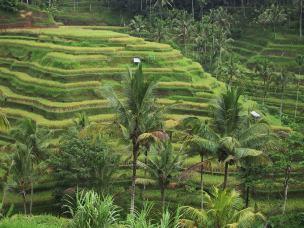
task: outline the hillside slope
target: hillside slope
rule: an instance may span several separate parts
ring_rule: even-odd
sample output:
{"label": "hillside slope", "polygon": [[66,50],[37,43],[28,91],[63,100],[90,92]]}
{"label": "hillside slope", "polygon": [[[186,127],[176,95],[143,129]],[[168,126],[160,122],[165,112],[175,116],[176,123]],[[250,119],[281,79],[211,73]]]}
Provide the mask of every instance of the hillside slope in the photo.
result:
{"label": "hillside slope", "polygon": [[182,118],[191,115],[203,116],[208,119],[208,103],[220,89],[223,85],[204,72],[201,66],[187,58],[183,57],[181,53],[168,45],[144,41],[145,40],[113,31],[105,30],[112,27],[62,27],[58,28],[40,29],[11,29],[0,34],[0,89],[5,97],[3,111],[12,119],[27,117],[35,120],[40,124],[52,128],[63,128],[72,124],[76,113],[86,112],[92,121],[108,121],[113,118],[113,114],[107,106],[107,102],[101,93],[100,87],[111,84],[118,92],[121,87],[121,76],[127,72],[127,67],[137,68],[132,62],[132,57],[141,57],[144,72],[149,78],[158,80],[158,103],[165,105],[176,103],[169,111],[167,117],[171,125]]}
{"label": "hillside slope", "polygon": [[[297,64],[296,58],[300,55],[304,55],[304,40],[300,40],[297,35],[282,33],[278,33],[275,40],[272,32],[258,28],[247,29],[245,34],[239,39],[234,41],[232,45],[233,52],[240,57],[241,63],[247,68],[245,76],[241,82],[246,85],[244,89],[251,99],[258,101],[262,103],[263,91],[263,85],[262,78],[254,71],[256,62],[268,59],[274,66],[278,77],[272,77],[268,94],[265,102],[270,112],[279,116],[281,104],[281,99],[283,98],[282,106],[283,114],[287,115],[290,119],[293,119],[296,113],[297,120],[304,120],[304,67]],[[280,72],[281,70],[289,71],[288,79],[283,83],[286,87],[282,98],[282,83],[280,80]],[[298,104],[296,101],[298,98]]]}

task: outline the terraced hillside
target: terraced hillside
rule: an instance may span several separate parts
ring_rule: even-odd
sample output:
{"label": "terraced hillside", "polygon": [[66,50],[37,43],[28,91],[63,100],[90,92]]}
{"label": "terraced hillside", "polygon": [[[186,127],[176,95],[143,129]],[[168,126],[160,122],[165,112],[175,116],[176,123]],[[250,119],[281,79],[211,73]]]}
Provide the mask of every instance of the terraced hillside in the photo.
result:
{"label": "terraced hillside", "polygon": [[110,27],[62,27],[58,28],[40,29],[12,29],[1,33],[0,40],[0,89],[5,98],[3,104],[3,110],[11,120],[26,117],[33,119],[42,125],[52,128],[63,128],[72,124],[75,113],[86,112],[92,121],[109,121],[114,117],[101,93],[100,87],[107,85],[113,86],[117,90],[121,89],[121,76],[127,72],[127,67],[136,68],[132,63],[133,57],[140,57],[143,62],[144,73],[150,78],[158,81],[158,103],[165,105],[176,103],[170,110],[167,115],[170,125],[174,124],[183,117],[190,115],[195,115],[208,117],[208,103],[222,87],[220,83],[203,71],[200,65],[182,56],[180,52],[167,45],[150,42],[124,34],[108,30]]}
{"label": "terraced hillside", "polygon": [[128,18],[131,17],[130,12],[124,12],[120,10],[113,11],[109,6],[110,2],[103,0],[79,0],[75,1],[60,1],[56,2],[58,10],[54,13],[54,17],[57,22],[61,22],[67,25],[119,25],[128,24]]}
{"label": "terraced hillside", "polygon": [[[277,72],[284,70],[290,72],[288,79],[285,83],[286,85],[286,90],[283,103],[283,113],[291,118],[294,118],[297,97],[298,97],[297,118],[299,120],[304,120],[304,66],[297,65],[296,58],[299,55],[304,55],[304,40],[299,40],[298,36],[290,34],[286,35],[282,34],[278,34],[276,39],[274,39],[272,34],[265,31],[256,32],[258,31],[254,29],[247,31],[245,36],[240,39],[233,42],[232,49],[240,58],[242,63],[243,63],[248,67],[245,77],[246,91],[252,100],[262,101],[263,91],[262,79],[254,71],[254,66],[257,61],[267,58],[272,63],[273,63]],[[269,110],[275,114],[279,114],[279,110],[281,105],[281,86],[279,78],[273,77],[265,104],[268,106]]]}

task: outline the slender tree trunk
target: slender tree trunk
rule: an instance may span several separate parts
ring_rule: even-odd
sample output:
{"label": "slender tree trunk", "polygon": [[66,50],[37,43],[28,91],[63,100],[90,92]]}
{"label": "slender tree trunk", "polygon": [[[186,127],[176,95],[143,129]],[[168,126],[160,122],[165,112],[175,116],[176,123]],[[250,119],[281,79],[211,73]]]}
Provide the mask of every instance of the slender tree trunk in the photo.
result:
{"label": "slender tree trunk", "polygon": [[266,88],[266,82],[265,79],[263,83],[264,91],[262,104],[264,105],[265,104],[266,94],[267,89]]}
{"label": "slender tree trunk", "polygon": [[165,207],[165,187],[163,186],[160,187],[161,193],[161,197],[162,211],[164,211]]}
{"label": "slender tree trunk", "polygon": [[299,98],[299,94],[300,82],[298,79],[297,86],[297,93],[296,100],[295,109],[294,118],[296,121],[297,115],[298,104]]}
{"label": "slender tree trunk", "polygon": [[139,145],[137,141],[137,138],[139,137],[133,137],[132,141],[133,147],[133,154],[132,171],[132,181],[131,194],[131,198],[130,213],[133,214],[134,214],[135,208],[135,197],[136,179],[137,165],[137,161],[138,155]]}
{"label": "slender tree trunk", "polygon": [[2,201],[1,206],[2,204],[2,208],[0,208],[0,214],[3,213],[4,213],[4,209],[6,197],[7,189],[7,184],[5,183],[3,187],[3,192]]}
{"label": "slender tree trunk", "polygon": [[284,202],[283,206],[282,213],[285,214],[287,202],[288,192],[289,183],[291,168],[292,167],[288,166],[285,171],[284,189]]}
{"label": "slender tree trunk", "polygon": [[226,189],[227,185],[228,173],[228,169],[229,165],[228,162],[225,162],[224,178],[223,187],[224,191]]}
{"label": "slender tree trunk", "polygon": [[248,208],[249,204],[249,200],[250,188],[248,185],[246,188],[246,196],[245,203],[245,207]]}
{"label": "slender tree trunk", "polygon": [[31,182],[31,190],[30,199],[30,203],[29,214],[32,215],[32,211],[33,199],[33,192],[34,194],[33,187],[33,182]]}
{"label": "slender tree trunk", "polygon": [[26,199],[26,193],[24,189],[22,192],[23,203],[24,211],[25,216],[27,213]]}
{"label": "slender tree trunk", "polygon": [[302,34],[303,36],[302,31],[303,27],[302,29],[303,19],[303,0],[300,0],[300,14],[299,25],[300,39],[302,39]]}
{"label": "slender tree trunk", "polygon": [[285,89],[282,87],[281,99],[280,106],[280,119],[282,119],[283,111],[283,106],[284,94],[285,90],[284,92]]}
{"label": "slender tree trunk", "polygon": [[8,178],[10,174],[12,166],[13,166],[14,162],[12,161],[10,166],[9,167],[8,171],[6,172],[5,177],[3,181],[4,184],[3,189],[2,203],[2,207],[4,207],[6,198],[6,196],[8,188],[7,181],[8,183]]}
{"label": "slender tree trunk", "polygon": [[203,160],[203,155],[201,155],[201,161],[202,165],[201,163],[200,177],[200,181],[201,197],[201,208],[203,211],[204,207],[204,184],[203,175],[204,169],[203,162],[204,158]]}
{"label": "slender tree trunk", "polygon": [[194,13],[194,0],[192,0],[192,10],[193,20],[195,16]]}
{"label": "slender tree trunk", "polygon": [[244,0],[241,0],[241,2],[243,10],[243,16],[246,17],[246,11],[244,3]]}
{"label": "slender tree trunk", "polygon": [[[146,148],[145,153],[145,155],[144,164],[147,165],[147,160],[148,152],[148,148]],[[144,171],[144,176],[146,179],[146,168]],[[144,182],[143,189],[144,191],[146,188],[146,186]]]}

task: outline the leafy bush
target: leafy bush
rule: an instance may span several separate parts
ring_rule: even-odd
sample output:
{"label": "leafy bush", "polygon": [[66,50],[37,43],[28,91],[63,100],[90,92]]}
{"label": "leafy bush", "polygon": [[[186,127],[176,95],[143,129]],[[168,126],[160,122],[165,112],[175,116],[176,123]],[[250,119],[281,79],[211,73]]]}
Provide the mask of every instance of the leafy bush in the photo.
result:
{"label": "leafy bush", "polygon": [[110,196],[105,196],[104,198],[100,196],[94,191],[90,191],[86,192],[82,191],[83,192],[77,193],[76,200],[76,209],[72,206],[68,205],[69,210],[73,217],[72,227],[77,228],[110,227],[118,221],[119,217],[119,211],[117,206],[113,202],[113,198]]}

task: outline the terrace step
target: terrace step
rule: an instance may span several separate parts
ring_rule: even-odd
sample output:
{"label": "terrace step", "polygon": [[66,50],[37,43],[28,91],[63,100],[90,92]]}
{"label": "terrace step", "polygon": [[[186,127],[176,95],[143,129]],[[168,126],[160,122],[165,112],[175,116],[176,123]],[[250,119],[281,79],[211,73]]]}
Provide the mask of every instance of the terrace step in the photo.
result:
{"label": "terrace step", "polygon": [[[57,120],[49,120],[38,114],[36,114],[29,112],[21,110],[9,108],[3,108],[2,111],[7,115],[9,119],[12,118],[12,119],[29,118],[35,121],[39,124],[43,126],[47,127],[51,129],[62,129],[72,125],[73,123],[73,119]],[[112,120],[114,116],[113,114],[101,114],[97,115],[89,116],[90,121],[97,122],[108,122]]]}

